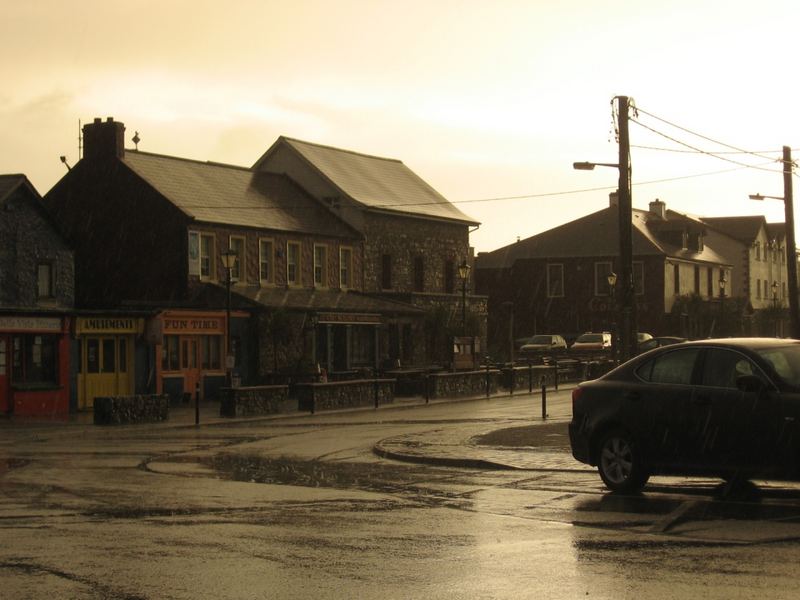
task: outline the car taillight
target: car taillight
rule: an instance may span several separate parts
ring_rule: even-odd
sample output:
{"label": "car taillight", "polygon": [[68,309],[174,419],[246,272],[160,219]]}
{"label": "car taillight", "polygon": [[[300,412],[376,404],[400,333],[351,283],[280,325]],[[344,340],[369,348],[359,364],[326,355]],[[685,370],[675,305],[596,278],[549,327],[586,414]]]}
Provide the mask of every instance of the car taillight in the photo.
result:
{"label": "car taillight", "polygon": [[583,389],[580,387],[575,387],[572,392],[572,414],[575,415],[576,413],[576,406],[578,401],[580,397],[583,393]]}

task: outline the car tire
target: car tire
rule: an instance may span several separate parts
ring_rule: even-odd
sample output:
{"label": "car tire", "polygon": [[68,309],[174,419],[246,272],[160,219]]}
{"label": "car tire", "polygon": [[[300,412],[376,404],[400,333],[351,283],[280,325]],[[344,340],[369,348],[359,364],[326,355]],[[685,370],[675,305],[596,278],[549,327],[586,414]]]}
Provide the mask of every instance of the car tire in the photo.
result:
{"label": "car tire", "polygon": [[632,493],[641,491],[649,479],[649,475],[638,445],[633,437],[626,431],[619,429],[615,429],[604,434],[598,446],[597,465],[600,476],[607,488],[613,492]]}

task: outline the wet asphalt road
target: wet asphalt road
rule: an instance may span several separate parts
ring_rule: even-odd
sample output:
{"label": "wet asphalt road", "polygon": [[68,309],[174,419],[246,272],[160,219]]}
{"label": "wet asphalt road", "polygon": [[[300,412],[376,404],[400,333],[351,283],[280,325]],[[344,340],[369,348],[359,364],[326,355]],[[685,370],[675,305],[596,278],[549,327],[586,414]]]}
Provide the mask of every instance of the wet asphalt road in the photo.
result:
{"label": "wet asphalt road", "polygon": [[[734,498],[722,498],[718,480],[654,478],[643,496],[626,498],[605,493],[596,474],[575,464],[573,470],[469,468],[452,464],[418,464],[379,457],[372,450],[382,440],[464,439],[481,430],[538,424],[535,398],[518,396],[470,402],[186,427],[57,428],[0,429],[0,595],[4,598],[448,598],[753,598],[795,598],[800,547],[800,487],[764,482]],[[549,398],[551,422],[568,419],[568,391]]]}

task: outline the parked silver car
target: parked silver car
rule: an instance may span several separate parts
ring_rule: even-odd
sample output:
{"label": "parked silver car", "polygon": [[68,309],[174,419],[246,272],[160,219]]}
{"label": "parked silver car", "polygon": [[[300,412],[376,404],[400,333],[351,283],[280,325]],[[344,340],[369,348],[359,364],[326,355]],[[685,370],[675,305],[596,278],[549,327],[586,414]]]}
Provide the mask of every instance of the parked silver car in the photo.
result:
{"label": "parked silver car", "polygon": [[533,336],[519,349],[522,356],[528,356],[548,354],[556,354],[566,352],[567,348],[567,344],[565,340],[561,335],[551,334],[542,334]]}

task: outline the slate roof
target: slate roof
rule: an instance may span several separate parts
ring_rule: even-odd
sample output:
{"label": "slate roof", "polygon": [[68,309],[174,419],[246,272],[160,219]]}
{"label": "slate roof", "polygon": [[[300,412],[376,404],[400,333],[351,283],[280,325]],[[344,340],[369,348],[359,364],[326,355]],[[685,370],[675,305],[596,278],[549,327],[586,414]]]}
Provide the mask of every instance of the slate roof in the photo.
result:
{"label": "slate roof", "polygon": [[368,155],[281,136],[253,167],[255,171],[279,145],[284,144],[291,148],[332,184],[345,196],[369,209],[389,211],[456,221],[472,225],[479,223],[462,212],[399,160]]}
{"label": "slate roof", "polygon": [[704,217],[703,221],[723,233],[738,240],[748,244],[752,243],[756,238],[761,227],[766,227],[766,219],[762,216],[735,216],[731,217]]}
{"label": "slate roof", "polygon": [[25,184],[27,180],[26,176],[21,174],[8,174],[4,175],[0,175],[0,205],[21,185]]}
{"label": "slate roof", "polygon": [[255,173],[247,168],[159,155],[133,150],[126,150],[123,162],[190,218],[204,222],[339,237],[358,237],[356,232],[325,209],[294,182],[284,175],[268,173]]}
{"label": "slate roof", "polygon": [[[477,268],[510,268],[515,261],[523,259],[560,258],[582,258],[615,256],[619,254],[619,242],[617,234],[617,207],[606,208],[544,232],[488,253],[479,254],[476,261]],[[701,252],[681,248],[656,238],[655,230],[666,222],[648,211],[633,209],[632,247],[634,256],[652,256],[659,255],[704,262],[725,263],[721,256],[706,246]],[[668,220],[673,222],[684,221],[689,228],[703,227],[699,220],[668,210]]]}

